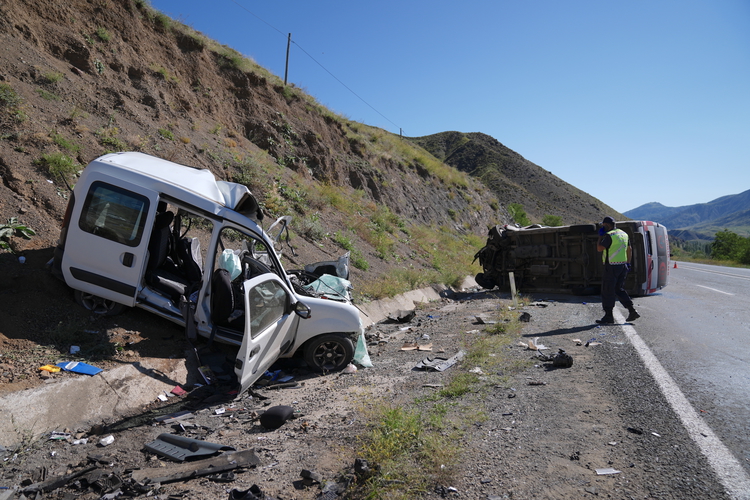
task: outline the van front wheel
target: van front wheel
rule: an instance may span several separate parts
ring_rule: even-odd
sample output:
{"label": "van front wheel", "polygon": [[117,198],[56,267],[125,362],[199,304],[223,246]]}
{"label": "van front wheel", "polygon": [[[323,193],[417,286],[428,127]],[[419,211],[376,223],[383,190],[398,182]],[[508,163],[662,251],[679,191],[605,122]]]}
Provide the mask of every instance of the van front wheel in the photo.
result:
{"label": "van front wheel", "polygon": [[113,316],[119,314],[127,307],[119,303],[77,290],[75,290],[74,295],[75,301],[81,306],[97,315],[108,316]]}
{"label": "van front wheel", "polygon": [[352,340],[346,336],[339,334],[324,334],[311,339],[305,347],[304,354],[304,358],[310,369],[318,372],[333,371],[337,371],[342,369],[348,365],[352,360],[354,355],[354,346]]}

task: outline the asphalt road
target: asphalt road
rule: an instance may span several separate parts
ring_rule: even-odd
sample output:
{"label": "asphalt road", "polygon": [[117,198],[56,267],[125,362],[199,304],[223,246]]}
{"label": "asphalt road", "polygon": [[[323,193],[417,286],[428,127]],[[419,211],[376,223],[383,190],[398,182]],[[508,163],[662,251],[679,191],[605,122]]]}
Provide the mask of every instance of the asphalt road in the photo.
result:
{"label": "asphalt road", "polygon": [[750,473],[750,349],[750,270],[677,262],[677,268],[670,269],[669,285],[659,293],[648,297],[636,299],[636,305],[642,317],[633,326],[674,381],[702,420],[707,424],[746,472]]}

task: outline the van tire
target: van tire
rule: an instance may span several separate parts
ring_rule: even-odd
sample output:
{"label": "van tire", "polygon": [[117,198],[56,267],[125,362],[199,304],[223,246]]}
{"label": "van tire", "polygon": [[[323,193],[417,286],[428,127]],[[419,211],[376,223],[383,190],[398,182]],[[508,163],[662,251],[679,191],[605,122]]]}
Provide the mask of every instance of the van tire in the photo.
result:
{"label": "van tire", "polygon": [[333,333],[316,336],[305,345],[304,352],[304,358],[309,368],[314,371],[318,372],[337,371],[341,370],[345,367],[352,361],[354,354],[354,345],[352,341],[349,337],[342,334]]}
{"label": "van tire", "polygon": [[119,303],[77,290],[74,290],[74,296],[76,303],[82,307],[97,315],[108,316],[114,316],[119,314],[125,310],[126,306]]}

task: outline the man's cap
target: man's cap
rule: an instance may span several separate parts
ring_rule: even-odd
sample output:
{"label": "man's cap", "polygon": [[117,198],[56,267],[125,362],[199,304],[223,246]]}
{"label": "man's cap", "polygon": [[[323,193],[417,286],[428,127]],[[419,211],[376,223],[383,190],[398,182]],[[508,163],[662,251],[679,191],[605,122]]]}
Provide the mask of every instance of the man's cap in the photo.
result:
{"label": "man's cap", "polygon": [[610,224],[614,225],[615,223],[614,219],[610,216],[605,216],[602,222],[604,224]]}

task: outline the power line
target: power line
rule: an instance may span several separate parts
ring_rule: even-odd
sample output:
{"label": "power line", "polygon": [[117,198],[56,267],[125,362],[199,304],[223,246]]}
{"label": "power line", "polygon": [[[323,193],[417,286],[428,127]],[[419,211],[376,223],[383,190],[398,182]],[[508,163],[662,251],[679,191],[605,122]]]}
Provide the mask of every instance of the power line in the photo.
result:
{"label": "power line", "polygon": [[[310,54],[298,43],[292,39],[292,43],[295,45],[306,55],[353,95],[359,99],[365,104],[378,114],[400,130],[402,130],[399,126],[392,121],[349,87],[335,75],[318,61]],[[283,36],[287,36],[286,34],[257,15],[235,0],[230,0],[230,1],[256,18]]]}

